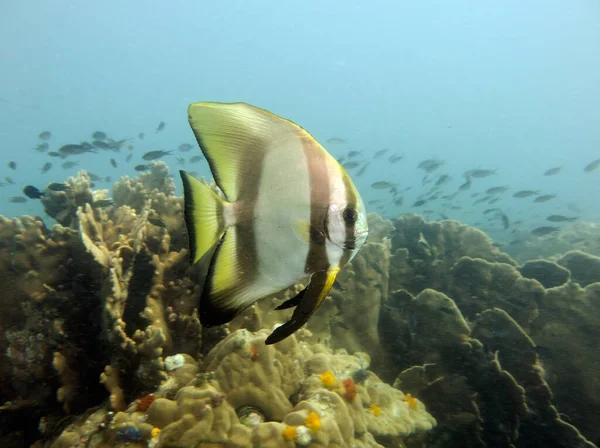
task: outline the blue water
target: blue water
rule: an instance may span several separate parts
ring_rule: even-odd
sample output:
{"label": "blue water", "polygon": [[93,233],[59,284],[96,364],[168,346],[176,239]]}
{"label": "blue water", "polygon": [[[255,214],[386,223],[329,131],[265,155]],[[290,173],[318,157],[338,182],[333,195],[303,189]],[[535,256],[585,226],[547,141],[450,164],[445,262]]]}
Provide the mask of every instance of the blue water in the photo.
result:
{"label": "blue water", "polygon": [[[369,188],[373,181],[388,180],[412,187],[400,209],[386,202],[386,216],[419,210],[409,207],[423,190],[418,162],[436,156],[448,162],[439,172],[450,174],[455,179],[444,188],[450,194],[462,183],[461,173],[470,168],[499,169],[496,176],[474,181],[472,189],[454,201],[465,209],[445,214],[468,223],[481,220],[481,211],[489,206],[473,206],[469,194],[499,185],[558,194],[555,200],[532,207],[530,199],[513,200],[509,195],[497,204],[513,219],[526,219],[533,228],[549,213],[573,214],[566,205],[576,203],[586,220],[599,220],[600,171],[583,174],[583,166],[600,156],[600,4],[594,1],[423,1],[419,2],[363,1],[304,1],[291,4],[275,1],[172,2],[134,1],[39,1],[5,2],[0,8],[0,45],[3,63],[0,72],[0,147],[3,154],[0,179],[10,175],[17,184],[0,187],[0,213],[10,217],[26,214],[44,215],[38,200],[12,205],[7,198],[21,194],[22,187],[62,181],[82,167],[102,176],[137,175],[133,168],[146,150],[175,149],[183,142],[195,143],[186,118],[187,104],[199,101],[245,101],[270,110],[302,125],[323,143],[332,136],[347,138],[350,144],[327,147],[337,157],[350,148],[369,154],[385,147],[405,155],[403,162],[390,166],[380,159],[356,182],[365,200],[388,198],[387,193]],[[50,148],[91,139],[90,134],[101,129],[115,139],[132,137],[135,157],[126,165],[127,148],[119,154],[103,152],[66,159],[79,161],[81,166],[65,171],[59,165],[64,161],[33,151],[42,130],[51,130]],[[564,164],[565,171],[556,177],[542,177],[546,169]],[[208,166],[200,163],[184,168],[209,177]],[[55,166],[44,175],[38,169],[49,160]],[[163,133],[153,133],[160,120],[167,124]],[[164,158],[173,170],[180,168],[173,157]],[[16,172],[6,167],[9,159],[18,162]],[[118,169],[109,165],[111,156],[119,163]],[[200,152],[196,149],[182,155],[188,158]],[[139,132],[147,134],[144,142],[136,139]],[[439,202],[423,207],[439,210]]]}

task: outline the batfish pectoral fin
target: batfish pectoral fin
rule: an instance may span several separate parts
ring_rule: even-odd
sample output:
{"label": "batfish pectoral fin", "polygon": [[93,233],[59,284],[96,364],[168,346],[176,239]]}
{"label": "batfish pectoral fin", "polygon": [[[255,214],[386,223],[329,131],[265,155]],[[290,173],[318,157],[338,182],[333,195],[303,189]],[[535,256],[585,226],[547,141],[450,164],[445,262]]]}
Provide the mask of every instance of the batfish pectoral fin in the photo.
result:
{"label": "batfish pectoral fin", "polygon": [[267,345],[279,342],[286,338],[305,325],[324,300],[332,286],[340,269],[336,267],[331,268],[326,271],[317,272],[312,275],[308,287],[302,292],[304,293],[302,299],[295,310],[290,321],[275,329],[271,335],[269,335],[265,342]]}

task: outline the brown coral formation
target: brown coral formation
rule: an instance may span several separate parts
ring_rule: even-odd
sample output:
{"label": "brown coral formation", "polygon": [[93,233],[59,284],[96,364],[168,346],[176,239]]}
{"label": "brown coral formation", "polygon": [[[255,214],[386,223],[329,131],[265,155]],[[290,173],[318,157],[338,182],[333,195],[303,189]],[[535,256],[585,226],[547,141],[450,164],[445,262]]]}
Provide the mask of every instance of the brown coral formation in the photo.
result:
{"label": "brown coral formation", "polygon": [[[340,382],[357,370],[368,368],[368,355],[352,356],[341,351],[335,353],[320,344],[312,345],[298,341],[294,335],[274,347],[263,345],[269,331],[254,333],[238,329],[222,341],[211,351],[202,364],[205,372],[193,377],[187,376],[187,382],[175,379],[179,368],[169,373],[169,377],[156,393],[157,397],[144,414],[134,404],[125,412],[118,413],[106,428],[99,433],[94,423],[106,418],[95,414],[90,417],[87,424],[75,425],[65,431],[54,443],[55,448],[67,447],[72,439],[88,440],[93,438],[96,445],[124,446],[128,442],[139,440],[153,446],[193,447],[220,444],[238,448],[300,446],[339,448],[349,447],[378,448],[383,446],[377,440],[400,442],[404,437],[425,433],[435,425],[435,420],[426,412],[424,404],[417,400],[412,404],[407,403],[403,393],[384,383],[372,373],[358,387],[358,395],[351,400],[346,399]],[[322,380],[325,371],[333,378],[332,383]],[[166,385],[174,382],[178,383],[178,389]],[[254,356],[252,347],[258,347],[258,355]],[[378,408],[376,415],[371,409]]]}
{"label": "brown coral formation", "polygon": [[[0,439],[4,446],[24,446],[44,437],[58,448],[84,443],[94,446],[181,446],[282,447],[559,446],[590,447],[584,437],[600,438],[595,419],[600,411],[598,374],[599,271],[594,253],[553,251],[554,260],[538,259],[521,265],[499,250],[484,233],[454,221],[428,222],[413,214],[389,222],[376,215],[369,215],[370,239],[342,273],[318,312],[298,334],[273,346],[264,346],[264,339],[274,326],[284,322],[292,310],[274,310],[281,302],[297,294],[305,285],[298,285],[253,305],[227,326],[202,329],[196,311],[202,274],[188,265],[182,199],[173,195],[174,184],[165,164],[153,163],[150,171],[135,179],[123,178],[114,185],[112,204],[107,191],[94,191],[87,172],[67,180],[68,190],[47,195],[44,206],[61,223],[48,230],[39,218],[0,219],[0,269],[6,274],[0,335]],[[594,233],[594,228],[577,222],[557,235],[565,241],[574,229]]]}

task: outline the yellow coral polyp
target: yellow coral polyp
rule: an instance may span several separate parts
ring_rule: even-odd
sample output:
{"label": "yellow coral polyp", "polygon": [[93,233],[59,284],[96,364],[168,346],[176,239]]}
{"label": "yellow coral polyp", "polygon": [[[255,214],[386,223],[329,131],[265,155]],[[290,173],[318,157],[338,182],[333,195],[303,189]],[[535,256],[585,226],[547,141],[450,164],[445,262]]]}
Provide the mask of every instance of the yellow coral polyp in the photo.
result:
{"label": "yellow coral polyp", "polygon": [[410,409],[416,409],[417,405],[417,399],[412,396],[411,394],[407,394],[403,399],[403,401],[408,403]]}
{"label": "yellow coral polyp", "polygon": [[283,430],[282,435],[284,440],[289,441],[295,441],[297,434],[297,427],[295,426],[288,426]]}
{"label": "yellow coral polyp", "polygon": [[373,404],[372,403],[369,407],[369,409],[372,413],[373,415],[377,417],[381,415],[382,410],[380,406]]}
{"label": "yellow coral polyp", "polygon": [[313,432],[318,432],[321,428],[321,421],[319,415],[315,412],[311,412],[306,418],[305,422],[305,426],[310,430]]}
{"label": "yellow coral polyp", "polygon": [[333,374],[330,370],[328,370],[319,376],[320,380],[323,385],[327,388],[332,388],[335,386],[336,380],[335,376]]}
{"label": "yellow coral polyp", "polygon": [[151,437],[154,438],[158,437],[159,433],[160,433],[160,429],[156,427],[154,427],[151,432]]}

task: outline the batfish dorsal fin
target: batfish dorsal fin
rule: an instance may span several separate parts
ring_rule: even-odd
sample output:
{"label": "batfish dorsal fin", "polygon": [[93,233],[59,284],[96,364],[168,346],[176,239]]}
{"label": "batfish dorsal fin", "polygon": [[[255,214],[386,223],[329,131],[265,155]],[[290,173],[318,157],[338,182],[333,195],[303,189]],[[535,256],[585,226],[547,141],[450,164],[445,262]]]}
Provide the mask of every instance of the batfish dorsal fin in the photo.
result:
{"label": "batfish dorsal fin", "polygon": [[228,201],[234,202],[238,200],[241,192],[248,182],[252,182],[265,154],[287,134],[306,131],[293,123],[269,112],[244,103],[223,103],[201,102],[190,105],[188,109],[188,119],[199,145],[209,164],[216,182],[224,193]]}

